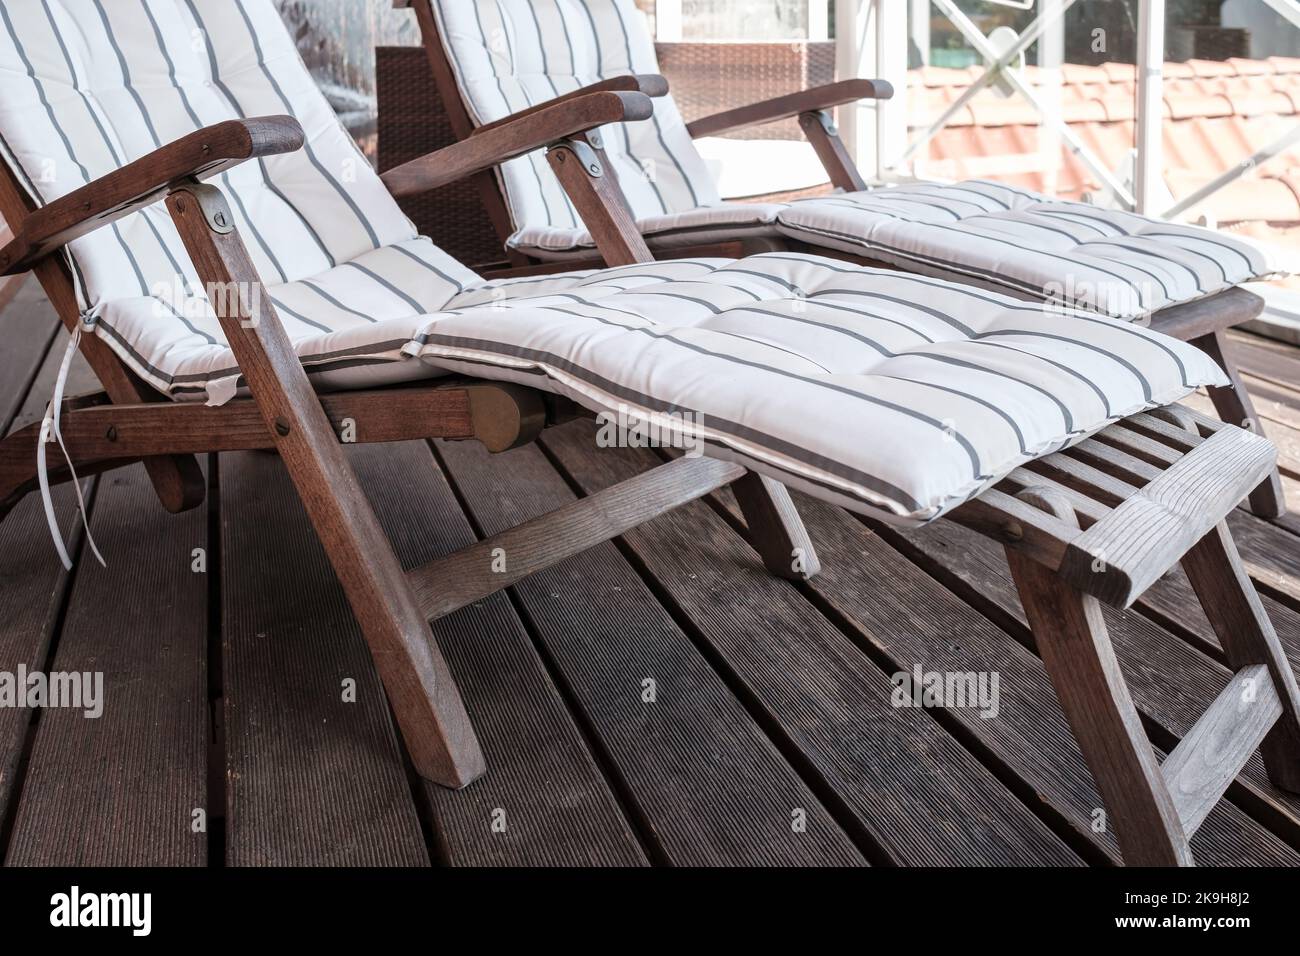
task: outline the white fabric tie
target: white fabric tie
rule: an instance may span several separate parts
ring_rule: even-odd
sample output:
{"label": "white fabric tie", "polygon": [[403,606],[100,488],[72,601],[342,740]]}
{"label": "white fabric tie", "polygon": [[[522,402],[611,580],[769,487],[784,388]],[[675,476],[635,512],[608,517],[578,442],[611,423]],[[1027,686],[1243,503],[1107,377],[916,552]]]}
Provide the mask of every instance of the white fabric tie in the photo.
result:
{"label": "white fabric tie", "polygon": [[60,432],[60,417],[65,387],[72,363],[80,344],[82,329],[80,323],[72,334],[57,376],[54,393],[43,420],[37,452],[38,479],[48,526],[59,556],[65,569],[71,571],[73,566],[61,533],[55,512],[49,483],[47,465],[47,445],[54,441],[58,443],[68,467],[77,498],[79,511],[90,549],[102,566],[107,566],[91,534],[86,507],[80,484]]}

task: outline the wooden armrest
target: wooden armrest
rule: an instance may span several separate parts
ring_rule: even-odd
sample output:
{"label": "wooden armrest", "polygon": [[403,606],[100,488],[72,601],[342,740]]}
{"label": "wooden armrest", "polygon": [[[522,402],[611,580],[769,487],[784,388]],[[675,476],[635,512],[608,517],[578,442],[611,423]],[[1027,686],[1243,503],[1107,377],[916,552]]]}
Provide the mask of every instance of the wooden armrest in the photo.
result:
{"label": "wooden armrest", "polygon": [[649,97],[641,92],[606,92],[587,94],[559,104],[551,103],[490,129],[484,128],[464,140],[394,168],[381,177],[393,196],[400,198],[421,193],[486,170],[517,157],[611,123],[649,119],[654,108]]}
{"label": "wooden armrest", "polygon": [[0,251],[0,274],[8,275],[26,271],[42,257],[83,235],[159,201],[177,184],[187,179],[208,178],[249,159],[298,150],[304,143],[304,133],[296,120],[286,115],[226,121],[198,130],[65,195],[30,213],[17,227],[16,237]]}
{"label": "wooden armrest", "polygon": [[472,135],[481,135],[486,132],[507,125],[520,119],[561,103],[569,102],[589,94],[604,92],[637,92],[653,98],[663,97],[669,93],[669,85],[667,79],[657,74],[633,75],[629,74],[603,80],[567,94],[552,99],[477,128]]}
{"label": "wooden armrest", "polygon": [[786,95],[705,117],[688,124],[687,129],[692,138],[717,135],[723,133],[791,118],[803,114],[855,102],[862,99],[890,99],[893,94],[892,86],[884,80],[853,79],[833,83]]}

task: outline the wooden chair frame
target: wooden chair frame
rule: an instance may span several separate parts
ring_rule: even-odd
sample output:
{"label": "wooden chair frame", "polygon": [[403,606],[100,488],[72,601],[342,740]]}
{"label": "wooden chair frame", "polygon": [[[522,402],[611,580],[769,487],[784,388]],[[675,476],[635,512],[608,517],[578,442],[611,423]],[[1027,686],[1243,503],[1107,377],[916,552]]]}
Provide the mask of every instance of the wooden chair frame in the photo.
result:
{"label": "wooden chair frame", "polygon": [[[864,99],[890,99],[893,87],[883,80],[854,79],[836,82],[718,113],[687,124],[691,138],[713,136],[795,118],[823,164],[832,186],[851,192],[869,188],[840,137],[831,110]],[[1192,343],[1214,358],[1230,377],[1231,386],[1207,390],[1221,420],[1257,431],[1261,425],[1252,401],[1226,348],[1225,330],[1257,318],[1264,308],[1263,299],[1242,289],[1231,289],[1195,302],[1169,307],[1150,316],[1149,327]],[[505,245],[514,230],[504,194],[495,175],[480,176],[480,187],[490,220],[514,268],[493,275],[539,274],[637,261],[627,257],[651,254],[644,241],[634,242],[630,230],[611,229],[610,217],[632,219],[625,206],[614,214],[603,203],[616,192],[616,184],[606,180],[597,191],[573,183],[578,171],[571,165],[559,176],[594,240],[603,261],[535,260]],[[477,127],[465,105],[433,11],[432,0],[393,0],[394,8],[414,10],[434,81],[453,132],[463,141],[505,123],[514,117]],[[810,252],[865,266],[896,269],[895,265],[868,257],[776,236],[732,243],[674,247],[669,251],[655,250],[662,257],[718,256],[733,257],[768,249]],[[658,74],[611,78],[513,115],[522,116],[583,95],[587,91],[613,90],[638,91],[652,97],[668,95],[669,82]],[[1250,494],[1250,509],[1261,518],[1276,518],[1288,513],[1279,472],[1275,469]]]}
{"label": "wooden chair frame", "polygon": [[[1004,545],[1033,630],[1067,717],[1095,776],[1128,863],[1191,864],[1188,839],[1259,744],[1274,782],[1300,790],[1300,698],[1293,673],[1230,539],[1224,517],[1275,466],[1276,450],[1260,436],[1174,407],[1132,417],[1067,450],[1032,462],[950,516]],[[367,641],[417,772],[446,787],[463,787],[485,771],[484,759],[460,695],[427,624],[688,501],[732,486],[756,549],[771,572],[796,580],[818,573],[814,549],[784,486],[735,464],[707,458],[680,459],[404,573],[341,449],[340,420],[352,418],[359,443],[429,438],[478,439],[495,452],[522,444],[567,413],[562,402],[523,387],[483,381],[458,381],[324,395],[315,392],[267,295],[239,295],[220,319],[250,392],[218,408],[169,402],[136,378],[96,336],[83,336],[82,349],[105,392],[65,402],[62,430],[70,457],[84,475],[144,461],[163,505],[174,511],[198,505],[204,492],[195,453],[252,448],[276,449],[285,464]],[[0,253],[5,275],[32,268],[70,330],[81,316],[60,248],[71,239],[164,198],[201,281],[253,289],[260,281],[222,192],[199,180],[247,159],[298,149],[304,139],[296,120],[277,117],[225,123],[197,132],[39,209],[7,167],[0,168],[0,209],[17,234]],[[1158,766],[1111,649],[1097,600],[1126,606],[1179,560],[1184,564],[1237,673],[1232,683],[1164,763]],[[383,178],[395,195],[434,187],[546,145],[587,169],[571,183],[601,190],[588,133],[594,126],[649,113],[643,94],[605,90],[552,106],[392,171]],[[39,427],[32,425],[0,441],[0,517],[33,487]],[[642,256],[632,227],[612,212],[609,221]],[[510,553],[509,573],[494,573],[492,554],[499,547]]]}

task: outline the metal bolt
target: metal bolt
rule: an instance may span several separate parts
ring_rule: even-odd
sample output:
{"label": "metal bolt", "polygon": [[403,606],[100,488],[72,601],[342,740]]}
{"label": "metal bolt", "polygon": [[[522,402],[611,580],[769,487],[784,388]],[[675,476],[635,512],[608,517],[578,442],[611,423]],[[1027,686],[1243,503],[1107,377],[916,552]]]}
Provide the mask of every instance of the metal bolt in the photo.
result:
{"label": "metal bolt", "polygon": [[274,426],[275,430],[280,437],[287,437],[290,433],[291,429],[289,424],[283,417],[278,417],[275,419]]}
{"label": "metal bolt", "polygon": [[118,433],[115,426],[110,425],[107,430],[106,435],[106,439],[111,442],[116,442],[118,438]]}
{"label": "metal bolt", "polygon": [[214,216],[214,220],[217,225],[223,228],[228,224],[223,212],[217,211]]}

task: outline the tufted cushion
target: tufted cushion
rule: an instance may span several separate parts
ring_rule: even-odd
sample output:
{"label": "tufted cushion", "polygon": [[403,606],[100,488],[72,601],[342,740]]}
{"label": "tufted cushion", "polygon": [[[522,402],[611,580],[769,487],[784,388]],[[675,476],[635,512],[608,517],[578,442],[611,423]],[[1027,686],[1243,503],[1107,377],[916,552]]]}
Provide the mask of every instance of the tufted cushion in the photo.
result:
{"label": "tufted cushion", "polygon": [[919,276],[850,267],[818,257],[773,253],[737,261],[701,260],[673,264],[694,274],[667,282],[643,265],[604,271],[557,295],[533,294],[432,317],[407,350],[445,368],[519,382],[565,394],[588,407],[685,430],[713,456],[734,459],[819,496],[903,525],[929,520],[968,499],[1021,463],[1078,440],[1117,418],[1176,400],[1198,386],[1226,381],[1213,362],[1197,349],[1130,323],[1085,314],[1065,322],[1054,312],[1002,295]]}
{"label": "tufted cushion", "polygon": [[[470,117],[480,126],[612,76],[660,72],[644,17],[631,0],[441,0],[433,4],[443,40]],[[649,122],[617,125],[604,131],[605,149],[636,219],[662,217],[720,203],[719,196],[670,96],[655,100],[655,114]],[[541,152],[506,163],[500,176],[514,224],[519,230],[528,227],[582,232],[583,225]],[[553,249],[560,238],[538,244]]]}
{"label": "tufted cushion", "polygon": [[954,185],[919,184],[796,201],[777,214],[782,233],[798,240],[869,256],[907,269],[1003,289],[1037,299],[1047,299],[1125,319],[1139,318],[1166,307],[1207,296],[1247,281],[1286,274],[1288,270],[1279,252],[1232,235],[1073,202],[1067,202],[994,182],[972,181]]}

